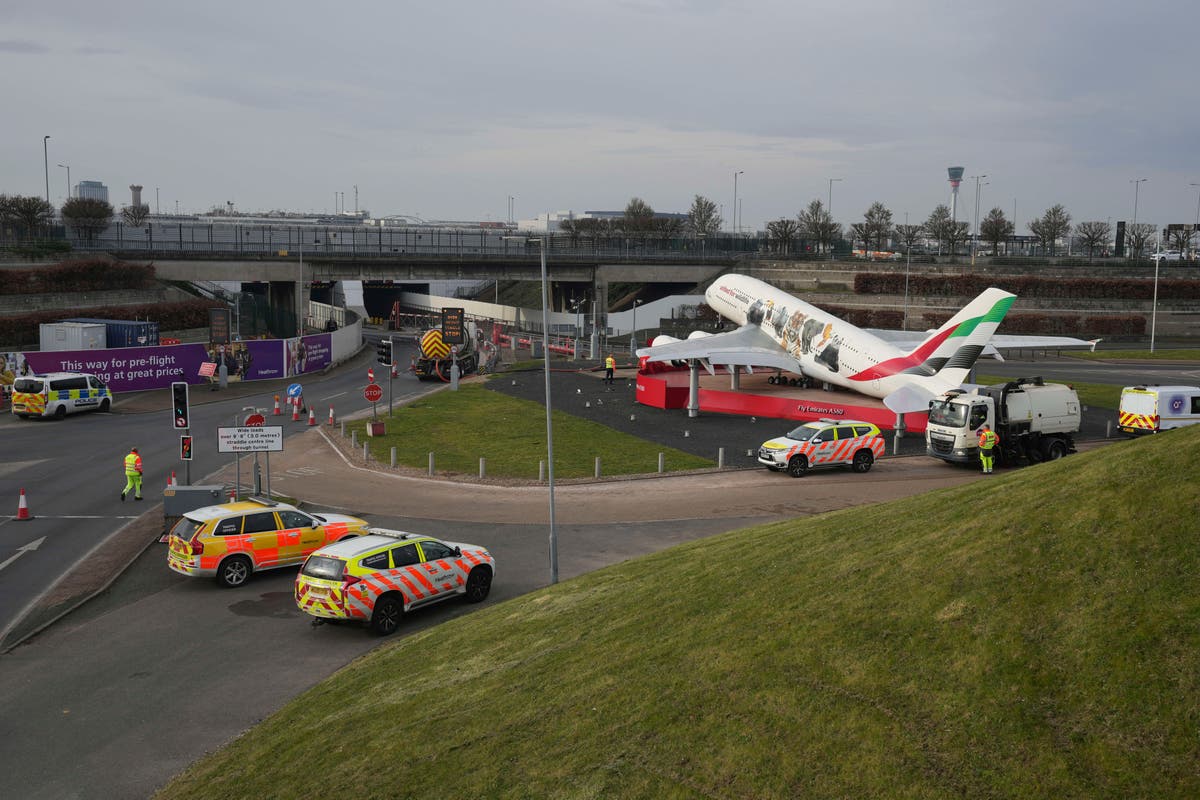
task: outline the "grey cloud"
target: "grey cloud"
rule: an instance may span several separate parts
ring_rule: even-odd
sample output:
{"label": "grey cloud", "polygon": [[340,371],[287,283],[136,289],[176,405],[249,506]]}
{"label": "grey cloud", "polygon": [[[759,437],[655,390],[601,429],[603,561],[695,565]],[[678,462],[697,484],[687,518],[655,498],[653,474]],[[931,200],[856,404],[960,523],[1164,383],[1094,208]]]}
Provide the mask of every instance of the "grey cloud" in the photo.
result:
{"label": "grey cloud", "polygon": [[50,49],[39,43],[26,40],[0,40],[0,53],[27,54],[44,54],[50,52]]}

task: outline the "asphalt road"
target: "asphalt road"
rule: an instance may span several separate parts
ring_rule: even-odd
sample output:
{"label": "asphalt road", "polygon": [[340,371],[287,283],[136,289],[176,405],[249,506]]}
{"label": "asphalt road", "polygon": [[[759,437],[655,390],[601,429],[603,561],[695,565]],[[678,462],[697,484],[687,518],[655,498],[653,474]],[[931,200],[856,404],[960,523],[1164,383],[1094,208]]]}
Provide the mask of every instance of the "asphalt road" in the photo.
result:
{"label": "asphalt road", "polygon": [[[0,742],[0,795],[35,798],[144,797],[204,753],[229,741],[306,689],[381,642],[357,627],[311,626],[291,601],[294,570],[262,574],[240,590],[220,591],[212,581],[177,576],[165,567],[165,545],[151,544],[108,590],[25,644],[0,657]],[[772,519],[800,516],[895,498],[984,478],[977,473],[920,457],[884,459],[867,476],[840,471],[816,472],[799,481],[758,469],[560,486],[556,494],[561,578],[565,578],[685,541]],[[548,580],[546,488],[469,485],[426,479],[361,464],[337,436],[304,427],[272,462],[281,490],[321,507],[358,513],[374,523],[485,545],[497,555],[498,573],[490,604],[546,586]],[[45,573],[64,572],[72,556],[122,524],[117,466],[131,435],[145,448],[146,432],[160,428],[167,434],[150,453],[147,486],[163,485],[176,442],[165,410],[130,416],[142,424],[125,429],[123,415],[74,417],[60,424],[30,423],[18,432],[50,430],[43,443],[25,438],[15,453],[40,445],[44,451],[30,468],[65,490],[44,512],[53,537],[62,539],[49,566],[27,557]],[[103,435],[107,433],[103,463],[112,479],[90,475],[65,478],[72,454]],[[366,359],[313,383],[312,397],[343,397],[361,383]],[[410,633],[470,611],[470,607],[451,602],[415,614],[389,643],[400,647]],[[709,451],[730,425],[687,420],[685,412],[661,412],[679,416],[695,432],[680,441]],[[35,522],[0,525],[0,559],[10,557],[14,543],[42,535]],[[554,382],[565,398],[573,388],[604,391],[575,381],[599,381],[570,369]],[[233,398],[205,412],[204,425],[217,426],[247,399]],[[771,422],[759,420],[740,438],[757,443],[776,432]],[[516,376],[507,385],[535,395],[540,382]],[[10,470],[0,480],[0,493],[17,485]],[[93,540],[76,541],[75,527],[92,531]],[[230,480],[233,468],[227,463],[214,480]],[[0,573],[0,589],[22,572]],[[11,425],[0,433],[8,443]]]}

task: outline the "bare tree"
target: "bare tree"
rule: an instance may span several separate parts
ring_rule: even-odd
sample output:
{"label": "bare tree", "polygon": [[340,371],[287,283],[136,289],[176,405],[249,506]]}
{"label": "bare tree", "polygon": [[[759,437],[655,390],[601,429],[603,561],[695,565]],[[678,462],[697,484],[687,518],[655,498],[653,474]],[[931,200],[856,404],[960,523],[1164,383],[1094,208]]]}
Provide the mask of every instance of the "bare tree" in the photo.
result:
{"label": "bare tree", "polygon": [[801,234],[806,238],[818,243],[818,248],[828,251],[836,239],[840,238],[841,226],[833,221],[831,216],[820,200],[813,200],[808,206],[798,214],[798,221]]}
{"label": "bare tree", "polygon": [[146,203],[139,205],[128,205],[123,208],[121,214],[123,221],[132,227],[139,228],[144,224],[149,214],[149,207]]}
{"label": "bare tree", "polygon": [[114,213],[113,207],[107,202],[89,198],[72,198],[63,205],[61,211],[64,224],[73,229],[87,241],[92,241],[96,234],[102,232],[111,224]]}
{"label": "bare tree", "polygon": [[[874,202],[864,214],[864,221],[869,239],[874,242],[876,250],[885,250],[892,234],[892,212],[879,202]],[[871,249],[870,244],[865,244],[866,249]]]}
{"label": "bare tree", "polygon": [[652,207],[643,200],[637,197],[633,197],[626,206],[621,223],[623,229],[627,234],[645,236],[653,230],[655,213]]}
{"label": "bare tree", "polygon": [[1180,226],[1169,226],[1167,232],[1167,238],[1168,247],[1180,251],[1181,254],[1186,254],[1190,248],[1192,238],[1194,231],[1192,225]]}
{"label": "bare tree", "polygon": [[797,221],[786,217],[767,223],[766,230],[769,241],[776,247],[778,252],[786,254],[791,252],[792,246],[799,233],[799,225]]}
{"label": "bare tree", "polygon": [[952,219],[949,207],[944,204],[939,204],[931,214],[924,226],[928,235],[939,243],[939,253],[943,245],[952,258],[955,256],[959,245],[967,240],[969,235],[969,224],[965,222],[957,222]]}
{"label": "bare tree", "polygon": [[1101,248],[1109,242],[1112,232],[1112,225],[1106,221],[1085,221],[1075,226],[1075,233],[1083,247],[1087,249],[1088,257],[1092,256],[1097,248]]}
{"label": "bare tree", "polygon": [[895,226],[895,234],[899,243],[905,248],[905,252],[911,252],[912,248],[926,236],[924,225],[914,225],[904,224]]}
{"label": "bare tree", "polygon": [[870,224],[866,222],[852,223],[849,228],[852,244],[858,242],[862,242],[864,251],[869,251],[873,233]]}
{"label": "bare tree", "polygon": [[1127,250],[1130,258],[1139,258],[1156,232],[1155,225],[1150,223],[1129,224],[1126,229],[1126,237],[1129,242]]}
{"label": "bare tree", "polygon": [[0,195],[0,218],[7,224],[18,224],[24,227],[26,238],[32,239],[37,229],[52,224],[54,217],[54,208],[41,197],[16,195],[12,196]]}
{"label": "bare tree", "polygon": [[719,215],[716,203],[700,195],[696,195],[688,214],[687,227],[692,236],[705,235],[711,235],[719,231],[723,221]]}
{"label": "bare tree", "polygon": [[1041,242],[1044,248],[1049,250],[1051,256],[1055,255],[1057,241],[1068,234],[1071,229],[1071,217],[1060,203],[1046,210],[1041,218],[1029,222],[1029,229]]}
{"label": "bare tree", "polygon": [[980,223],[980,234],[982,239],[990,244],[993,255],[998,254],[1000,242],[1004,241],[1013,235],[1015,228],[1014,224],[1006,218],[1004,212],[1000,208],[996,207],[990,210],[987,215]]}

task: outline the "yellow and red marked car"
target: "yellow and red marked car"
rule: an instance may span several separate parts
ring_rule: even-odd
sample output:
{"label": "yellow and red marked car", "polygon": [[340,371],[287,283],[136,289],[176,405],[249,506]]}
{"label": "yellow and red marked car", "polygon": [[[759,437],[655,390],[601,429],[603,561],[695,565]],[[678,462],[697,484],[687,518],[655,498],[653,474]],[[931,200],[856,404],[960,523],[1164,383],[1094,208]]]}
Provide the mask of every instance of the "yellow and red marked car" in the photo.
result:
{"label": "yellow and red marked car", "polygon": [[495,560],[482,546],[444,541],[432,537],[381,528],[370,528],[366,535],[324,547],[309,556],[296,579],[295,598],[299,609],[314,617],[314,626],[325,620],[344,620],[368,623],[375,633],[386,636],[396,630],[406,612],[460,595],[468,602],[479,603],[488,596],[495,572]]}
{"label": "yellow and red marked car", "polygon": [[312,514],[303,512],[288,504],[257,498],[249,498],[241,501],[204,507],[188,512],[174,525],[169,536],[168,566],[183,575],[214,577],[222,587],[242,586],[253,572],[301,564],[310,553],[327,544],[362,535],[370,525],[364,519],[336,514]]}
{"label": "yellow and red marked car", "polygon": [[871,423],[853,420],[823,420],[805,423],[782,436],[767,441],[759,448],[757,460],[773,471],[786,470],[792,477],[802,477],[810,468],[848,466],[858,473],[868,472],[876,459],[886,453],[886,443],[878,427]]}

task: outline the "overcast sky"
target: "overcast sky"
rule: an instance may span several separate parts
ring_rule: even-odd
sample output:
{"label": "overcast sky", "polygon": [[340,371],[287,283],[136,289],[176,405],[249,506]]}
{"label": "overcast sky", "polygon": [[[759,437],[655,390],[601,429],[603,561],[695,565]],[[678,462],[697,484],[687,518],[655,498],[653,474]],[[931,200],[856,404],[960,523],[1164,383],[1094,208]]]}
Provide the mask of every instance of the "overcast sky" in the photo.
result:
{"label": "overcast sky", "polygon": [[[518,219],[549,210],[619,210],[636,195],[660,211],[686,211],[696,193],[708,196],[731,218],[736,170],[744,226],[757,228],[829,194],[838,221],[855,222],[874,200],[917,223],[950,197],[945,167],[959,164],[981,179],[981,216],[997,205],[1026,232],[1028,219],[1061,202],[1076,221],[1132,218],[1137,177],[1139,222],[1195,222],[1200,179],[1197,71],[1200,6],[1192,0],[1062,1],[694,0],[359,2],[4,2],[0,7],[1,193],[44,195],[43,136],[48,135],[50,197],[57,207],[66,198],[67,178],[107,183],[114,207],[129,203],[129,184],[141,183],[149,206],[195,212],[233,201],[238,211],[333,211],[337,192],[376,215],[417,214],[428,219],[505,220],[511,194]],[[976,182],[965,180],[956,216],[973,220]]]}

